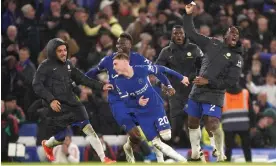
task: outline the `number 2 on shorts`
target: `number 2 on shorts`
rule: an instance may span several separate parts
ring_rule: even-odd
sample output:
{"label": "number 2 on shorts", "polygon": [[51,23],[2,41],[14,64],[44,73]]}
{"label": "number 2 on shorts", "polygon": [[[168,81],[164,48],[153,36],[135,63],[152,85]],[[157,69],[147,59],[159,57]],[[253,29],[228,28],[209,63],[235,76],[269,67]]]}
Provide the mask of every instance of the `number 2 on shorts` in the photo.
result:
{"label": "number 2 on shorts", "polygon": [[211,111],[215,111],[215,109],[214,109],[216,105],[211,105],[210,110]]}

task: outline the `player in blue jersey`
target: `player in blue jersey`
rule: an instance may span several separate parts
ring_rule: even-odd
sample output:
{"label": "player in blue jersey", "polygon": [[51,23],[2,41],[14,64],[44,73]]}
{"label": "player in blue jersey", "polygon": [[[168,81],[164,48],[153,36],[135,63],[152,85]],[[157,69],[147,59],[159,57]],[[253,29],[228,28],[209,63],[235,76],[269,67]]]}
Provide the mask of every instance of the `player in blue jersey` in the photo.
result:
{"label": "player in blue jersey", "polygon": [[[135,119],[129,114],[130,110],[125,105],[121,99],[116,89],[110,89],[108,95],[108,101],[112,112],[115,119],[119,126],[124,127],[125,130],[130,136],[123,148],[126,154],[127,161],[132,163],[136,162],[133,159],[133,154],[132,147],[140,144],[142,139],[140,133],[140,132],[135,123]],[[122,33],[119,38],[116,45],[117,49],[129,55],[131,65],[148,65],[152,63],[147,59],[141,55],[135,52],[131,52],[132,41],[132,37],[126,33]],[[86,75],[91,78],[96,78],[97,74],[104,70],[108,70],[109,79],[110,83],[115,87],[114,79],[117,74],[113,67],[113,58],[117,53],[112,53],[114,54],[104,57],[96,67],[88,71]],[[169,95],[175,94],[175,90],[171,86],[169,80],[162,74],[158,74],[157,77],[161,82],[169,88]]]}
{"label": "player in blue jersey", "polygon": [[124,102],[126,106],[133,109],[135,116],[145,135],[148,140],[152,142],[157,158],[158,162],[164,161],[163,154],[164,154],[178,161],[183,162],[188,161],[169,146],[161,141],[160,137],[165,140],[171,140],[171,128],[163,106],[164,103],[162,99],[154,89],[151,85],[148,76],[152,74],[156,75],[164,72],[175,76],[184,84],[188,86],[189,82],[188,78],[174,71],[163,66],[153,65],[140,65],[130,66],[130,58],[126,54],[122,53],[118,53],[113,59],[113,63],[114,69],[118,74],[115,80],[116,88],[121,98]]}

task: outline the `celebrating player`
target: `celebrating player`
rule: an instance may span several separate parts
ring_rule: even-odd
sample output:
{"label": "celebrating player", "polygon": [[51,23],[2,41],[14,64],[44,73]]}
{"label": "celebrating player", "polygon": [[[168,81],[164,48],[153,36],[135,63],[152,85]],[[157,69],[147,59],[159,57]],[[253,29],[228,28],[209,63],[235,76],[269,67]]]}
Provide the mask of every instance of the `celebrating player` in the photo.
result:
{"label": "celebrating player", "polygon": [[200,148],[201,131],[199,126],[201,117],[203,116],[205,126],[208,131],[213,133],[218,154],[217,161],[224,161],[225,157],[223,147],[223,131],[219,128],[221,115],[224,98],[224,93],[225,89],[234,86],[238,81],[241,74],[242,60],[241,55],[241,51],[239,43],[239,32],[237,28],[233,26],[230,27],[224,36],[224,42],[198,34],[195,30],[193,22],[192,14],[194,6],[194,3],[185,6],[187,15],[184,15],[184,29],[188,37],[200,47],[204,54],[200,71],[198,76],[193,81],[194,85],[189,96],[188,107],[187,111],[188,115],[188,122],[190,139],[192,150],[191,160],[200,160],[201,153]]}
{"label": "celebrating player", "polygon": [[175,76],[184,84],[188,86],[189,82],[187,77],[185,77],[178,73],[163,66],[153,65],[155,66],[150,65],[130,66],[130,58],[126,54],[122,53],[118,53],[113,59],[113,63],[114,69],[118,74],[115,80],[116,87],[121,99],[123,100],[125,105],[130,108],[136,108],[128,110],[134,112],[135,116],[145,135],[148,140],[152,142],[157,158],[158,162],[164,162],[163,155],[164,154],[178,161],[186,162],[186,159],[169,146],[160,140],[159,134],[163,140],[171,140],[171,128],[164,109],[162,104],[164,104],[162,99],[154,89],[149,82],[148,77],[151,74],[157,75],[156,74],[164,72]]}
{"label": "celebrating player", "polygon": [[[117,91],[114,89],[109,91],[108,96],[108,100],[114,117],[119,126],[124,126],[126,131],[130,136],[127,141],[123,148],[126,154],[126,158],[128,162],[133,163],[135,162],[133,155],[132,147],[141,143],[141,137],[140,132],[135,123],[135,121],[131,115],[127,113],[129,109],[125,105],[122,101]],[[122,33],[119,38],[116,46],[119,51],[126,53],[129,57],[131,65],[147,65],[152,63],[150,61],[139,54],[131,51],[132,43],[132,37],[126,33]],[[114,80],[117,74],[113,67],[113,58],[117,53],[113,53],[112,55],[104,57],[97,66],[86,73],[87,77],[95,78],[98,73],[103,70],[107,70],[109,75],[109,82],[115,86]],[[169,81],[166,76],[162,74],[158,74],[157,76],[159,80],[169,88],[169,94],[171,95],[175,93],[175,90],[171,86]]]}
{"label": "celebrating player", "polygon": [[102,162],[107,163],[111,163],[115,162],[105,156],[102,144],[89,121],[88,115],[85,108],[77,98],[72,89],[74,84],[82,84],[95,89],[107,90],[113,87],[109,84],[103,85],[95,80],[91,80],[88,78],[70,63],[67,59],[67,52],[68,48],[65,42],[58,38],[56,38],[49,41],[47,45],[47,54],[48,58],[41,63],[35,74],[33,82],[33,89],[38,96],[43,99],[43,105],[48,108],[47,113],[47,117],[55,135],[48,140],[43,140],[42,145],[47,157],[50,161],[54,161],[53,151],[53,147],[63,143],[68,125],[76,126],[80,127],[85,134],[90,137],[90,143],[97,153]]}

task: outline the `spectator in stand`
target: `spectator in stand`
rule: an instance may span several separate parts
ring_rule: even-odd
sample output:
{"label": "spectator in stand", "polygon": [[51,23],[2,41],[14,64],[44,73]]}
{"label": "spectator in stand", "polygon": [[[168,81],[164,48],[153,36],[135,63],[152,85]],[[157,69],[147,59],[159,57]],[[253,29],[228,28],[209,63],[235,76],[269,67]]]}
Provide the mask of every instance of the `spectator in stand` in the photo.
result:
{"label": "spectator in stand", "polygon": [[275,79],[275,75],[274,75],[270,72],[269,71],[266,77],[266,84],[261,86],[256,86],[250,79],[248,82],[247,87],[251,93],[256,94],[265,93],[263,94],[267,95],[267,101],[269,105],[276,108],[276,90]]}
{"label": "spectator in stand", "polygon": [[128,27],[126,28],[126,32],[130,34],[132,36],[133,40],[133,44],[136,45],[140,40],[140,34],[147,31],[147,30],[151,31],[149,30],[153,27],[151,27],[150,20],[151,19],[147,18],[147,8],[140,8],[138,12],[139,13],[138,17],[134,22],[130,23]]}
{"label": "spectator in stand", "polygon": [[32,62],[36,63],[36,60],[39,53],[41,49],[40,44],[40,39],[39,22],[36,18],[36,12],[34,8],[29,4],[25,4],[21,9],[22,12],[24,16],[19,26],[19,40],[20,44],[29,48],[31,54],[30,58]]}
{"label": "spectator in stand", "polygon": [[254,34],[254,38],[253,39],[257,42],[262,44],[264,48],[265,52],[267,52],[269,48],[269,45],[273,35],[272,34],[269,29],[268,24],[269,23],[267,18],[263,16],[262,16],[257,19],[258,30],[257,28],[257,33]]}
{"label": "spectator in stand", "polygon": [[100,5],[100,9],[101,11],[100,16],[101,14],[101,19],[100,23],[97,27],[93,28],[91,28],[86,24],[84,24],[84,29],[87,35],[92,36],[96,34],[100,31],[106,31],[110,33],[113,37],[115,39],[117,39],[123,31],[122,27],[121,26],[118,21],[113,14],[112,6],[111,6],[113,3],[113,1],[105,0],[103,0]]}
{"label": "spectator in stand", "polygon": [[8,56],[3,60],[2,64],[1,69],[2,67],[1,74],[1,91],[2,89],[1,96],[4,99],[9,95],[11,94],[15,96],[20,98],[20,95],[22,98],[22,94],[21,94],[23,86],[23,81],[22,81],[18,72],[16,69],[16,66],[17,62],[15,57],[13,56]]}
{"label": "spectator in stand", "polygon": [[271,108],[267,109],[263,112],[262,117],[259,121],[257,125],[257,131],[253,132],[252,135],[252,144],[257,148],[276,148],[276,110]]}
{"label": "spectator in stand", "polygon": [[41,17],[41,21],[45,29],[42,35],[43,35],[43,43],[46,44],[47,44],[48,41],[56,36],[57,32],[62,28],[63,24],[62,25],[63,17],[64,17],[62,13],[61,12],[61,4],[59,0],[51,0],[50,5],[50,9],[49,13],[46,14]]}
{"label": "spectator in stand", "polygon": [[[7,9],[2,15],[2,22],[1,26],[2,30],[1,30],[3,35],[4,34],[9,26],[12,25],[14,25],[19,24],[20,20],[19,18],[19,14],[16,9],[17,8],[16,1],[17,0],[6,0],[4,5],[8,8]],[[3,3],[2,4],[3,6]]]}
{"label": "spectator in stand", "polygon": [[25,96],[23,98],[23,104],[24,102],[23,109],[25,110],[29,109],[28,108],[36,98],[35,99],[35,95],[32,89],[32,82],[35,71],[36,73],[36,68],[34,64],[31,62],[30,57],[30,52],[28,48],[26,47],[22,47],[19,51],[19,61],[16,66],[17,71],[19,74],[21,79],[22,79],[24,87],[23,92],[25,93],[21,95]]}
{"label": "spectator in stand", "polygon": [[1,161],[4,162],[10,162],[13,160],[9,157],[8,156],[8,144],[11,143],[15,143],[18,139],[19,138],[18,131],[18,122],[14,116],[9,113],[5,110],[5,105],[4,101],[1,100]]}
{"label": "spectator in stand", "polygon": [[5,100],[5,112],[14,116],[14,118],[18,121],[16,122],[20,125],[26,120],[25,115],[22,109],[23,108],[21,108],[17,105],[17,101],[15,100],[17,100],[15,96],[7,96]]}
{"label": "spectator in stand", "polygon": [[259,86],[264,84],[265,82],[265,81],[262,75],[261,76],[262,63],[258,60],[253,60],[252,63],[251,72],[250,70],[247,76],[248,78],[247,77],[248,82],[252,82],[251,81],[256,85]]}
{"label": "spectator in stand", "polygon": [[206,12],[205,11],[204,5],[204,1],[200,0],[196,0],[195,3],[196,3],[196,7],[194,9],[195,11],[193,12],[194,18],[194,23],[196,28],[199,28],[201,24],[202,25],[206,25],[211,26],[213,25],[213,17],[209,14]]}
{"label": "spectator in stand", "polygon": [[99,38],[99,41],[96,46],[96,50],[92,47],[91,46],[91,50],[88,54],[88,55],[87,59],[89,68],[94,66],[94,65],[98,64],[101,59],[105,56],[110,55],[115,51],[114,46],[114,41],[112,39],[111,35],[107,33],[103,34],[101,34]]}
{"label": "spectator in stand", "polygon": [[120,25],[121,25],[124,30],[128,27],[128,25],[132,23],[135,19],[135,17],[133,16],[131,3],[127,0],[121,0],[119,3],[119,8],[118,21]]}
{"label": "spectator in stand", "polygon": [[17,33],[18,35],[18,31],[16,27],[17,26],[11,25],[7,28],[7,37],[5,37],[2,43],[2,48],[6,51],[6,55],[12,55],[16,57],[18,56],[19,46],[18,42],[18,38]]}
{"label": "spectator in stand", "polygon": [[207,25],[201,25],[199,29],[199,33],[205,36],[210,37],[211,35],[211,31],[209,26]]}

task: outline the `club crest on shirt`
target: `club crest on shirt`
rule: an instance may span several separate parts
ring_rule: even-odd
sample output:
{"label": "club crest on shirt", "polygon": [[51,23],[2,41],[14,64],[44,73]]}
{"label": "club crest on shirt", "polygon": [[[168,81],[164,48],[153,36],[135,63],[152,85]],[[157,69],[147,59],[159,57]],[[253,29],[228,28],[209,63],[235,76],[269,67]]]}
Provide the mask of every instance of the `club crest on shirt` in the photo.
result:
{"label": "club crest on shirt", "polygon": [[143,83],[143,79],[141,78],[139,78],[138,81],[139,84],[142,84]]}
{"label": "club crest on shirt", "polygon": [[71,71],[70,66],[71,65],[66,66],[68,67],[68,71],[70,72]]}

